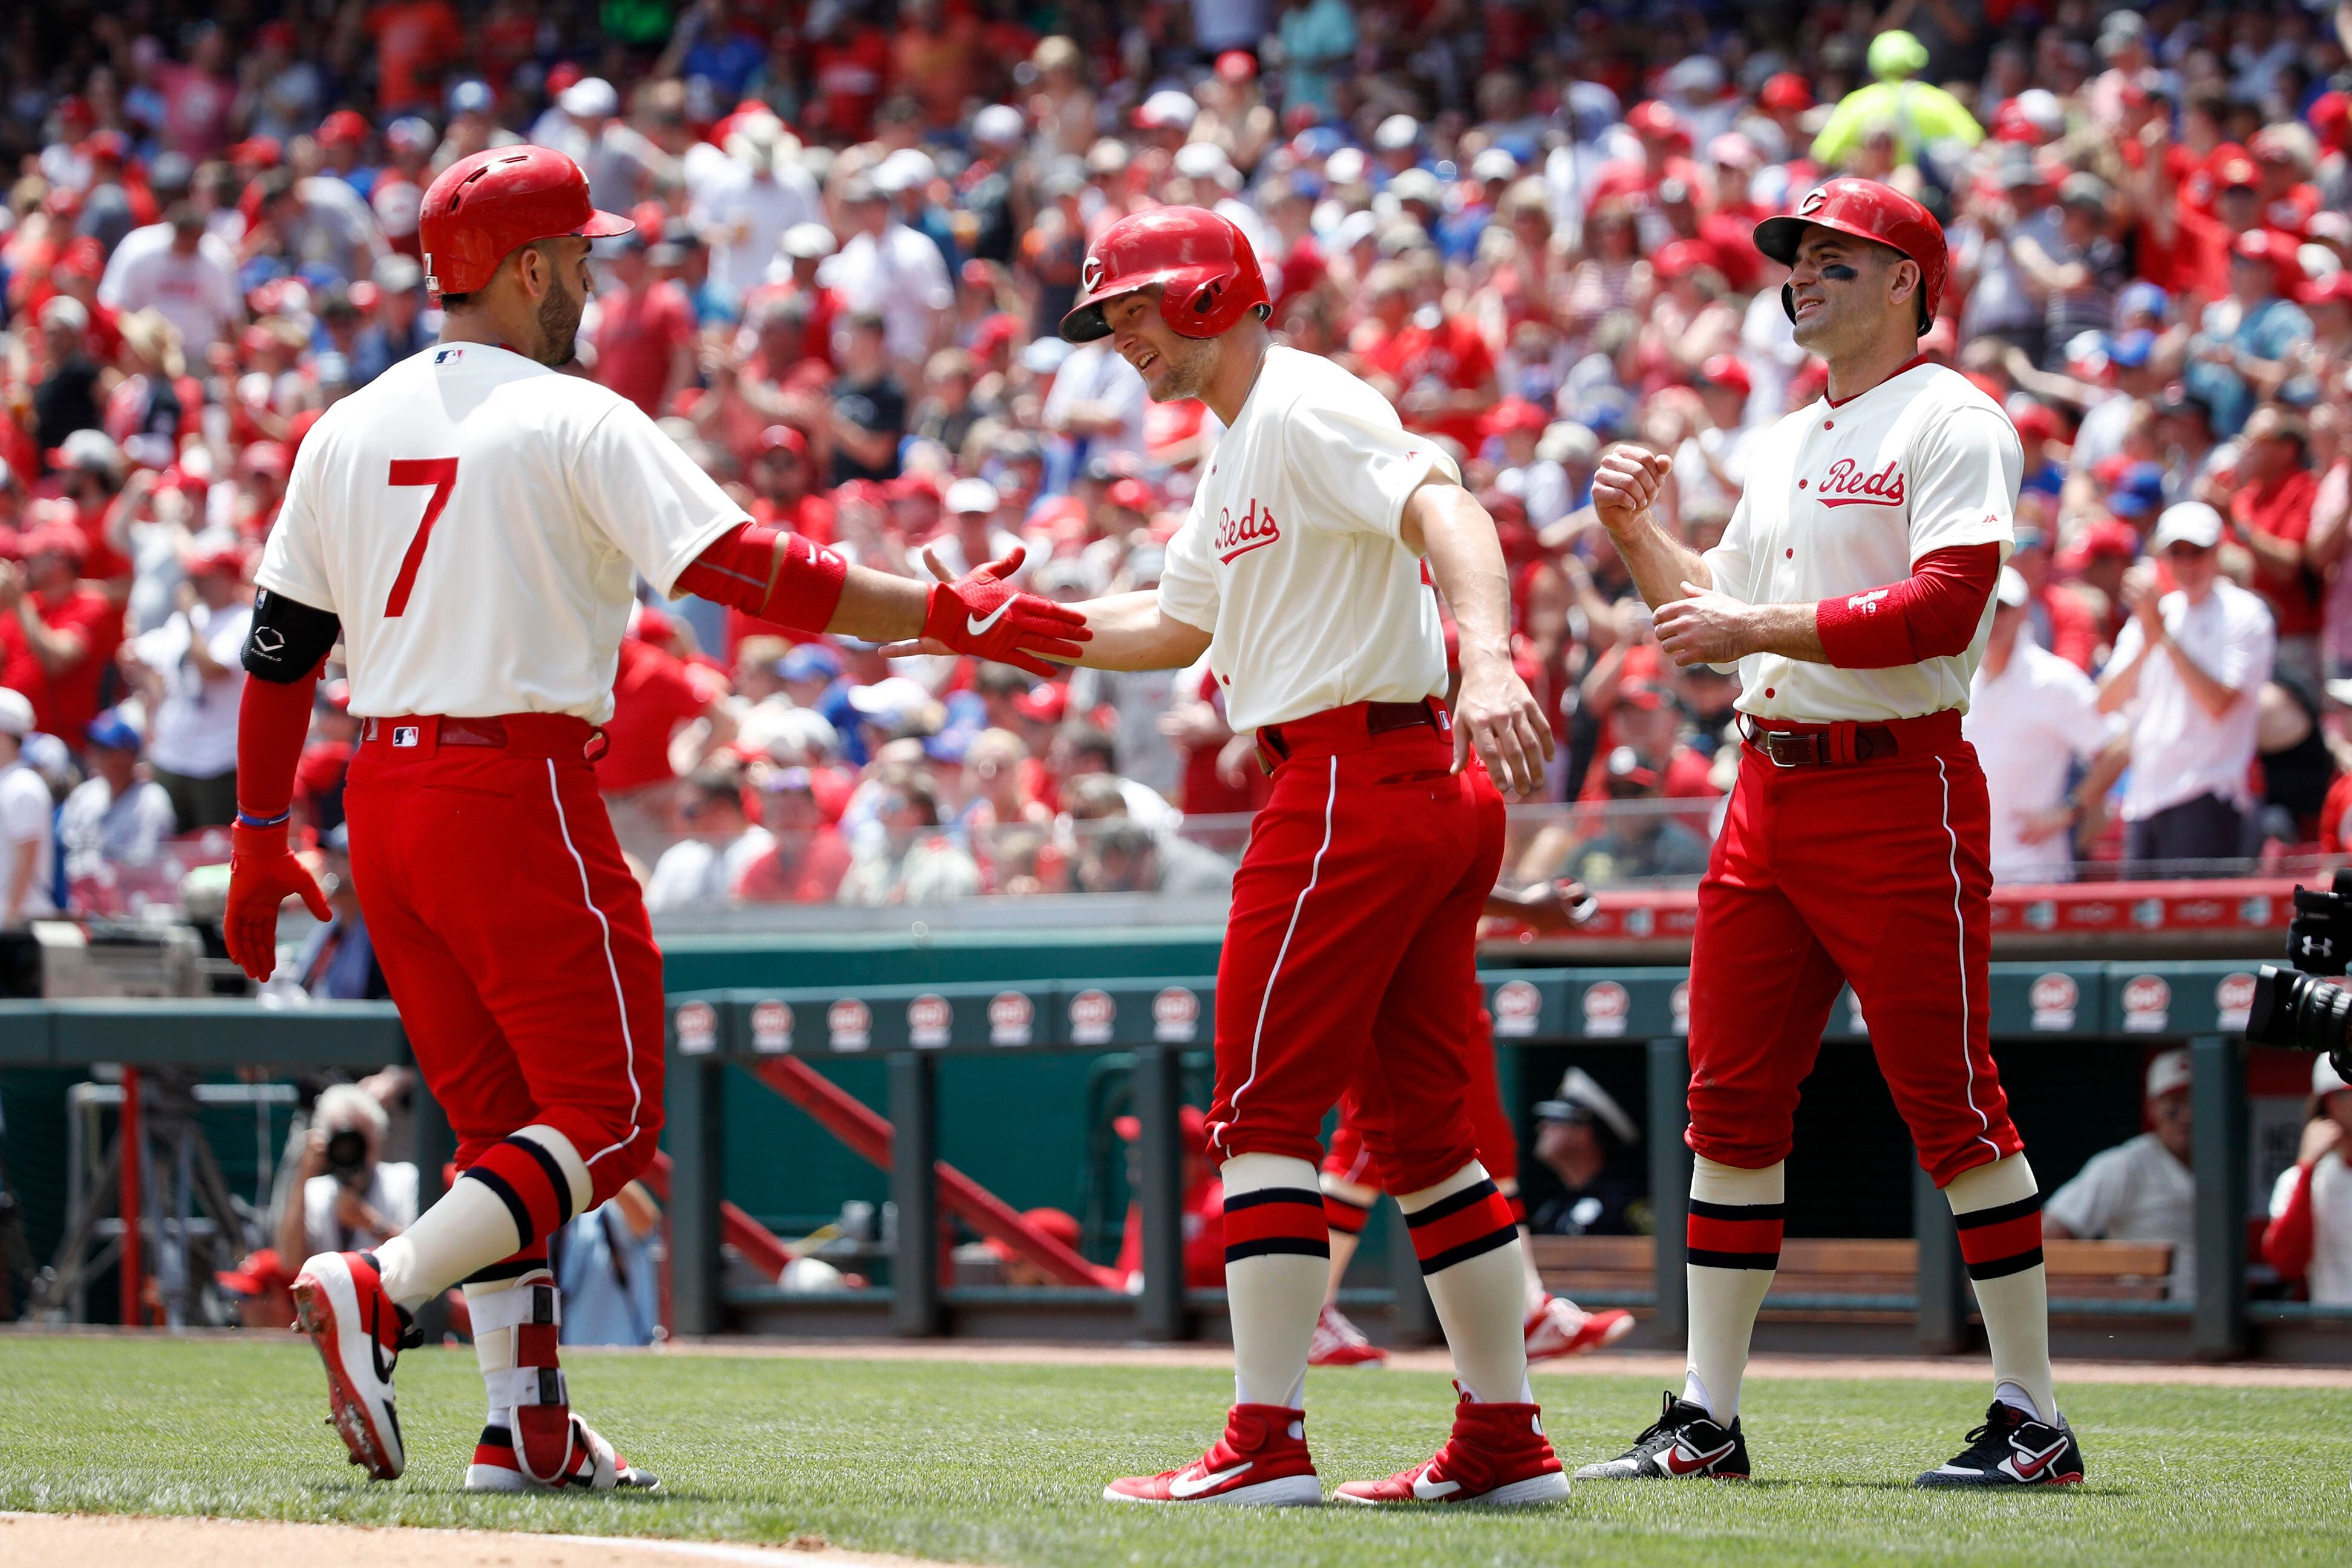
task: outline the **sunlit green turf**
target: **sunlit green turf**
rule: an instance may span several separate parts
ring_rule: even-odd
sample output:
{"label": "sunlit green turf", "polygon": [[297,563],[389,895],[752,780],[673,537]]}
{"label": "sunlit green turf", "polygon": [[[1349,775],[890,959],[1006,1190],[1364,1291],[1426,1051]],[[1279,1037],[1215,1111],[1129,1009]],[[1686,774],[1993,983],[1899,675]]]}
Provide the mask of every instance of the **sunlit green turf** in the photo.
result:
{"label": "sunlit green turf", "polygon": [[[0,1338],[0,1509],[206,1514],[776,1542],[815,1536],[841,1547],[1003,1565],[1184,1564],[1188,1568],[1559,1563],[2352,1563],[2352,1397],[2328,1391],[2074,1385],[2065,1396],[2091,1462],[2088,1486],[1979,1497],[1909,1490],[1909,1478],[1949,1455],[1982,1408],[1980,1392],[1947,1383],[1756,1383],[1746,1404],[1756,1483],[1583,1484],[1563,1506],[1490,1512],[1472,1509],[1242,1510],[1117,1507],[1098,1500],[1107,1478],[1181,1464],[1205,1445],[1230,1395],[1230,1379],[1211,1371],[568,1353],[574,1400],[626,1455],[666,1479],[658,1497],[470,1498],[458,1488],[480,1416],[480,1386],[466,1351],[411,1352],[399,1369],[410,1473],[395,1484],[362,1481],[324,1422],[323,1378],[302,1342]],[[1315,1373],[1309,1429],[1327,1486],[1425,1458],[1444,1433],[1450,1393],[1440,1376],[1385,1371]],[[1544,1379],[1548,1426],[1569,1465],[1617,1452],[1656,1409],[1657,1390],[1630,1378]]]}

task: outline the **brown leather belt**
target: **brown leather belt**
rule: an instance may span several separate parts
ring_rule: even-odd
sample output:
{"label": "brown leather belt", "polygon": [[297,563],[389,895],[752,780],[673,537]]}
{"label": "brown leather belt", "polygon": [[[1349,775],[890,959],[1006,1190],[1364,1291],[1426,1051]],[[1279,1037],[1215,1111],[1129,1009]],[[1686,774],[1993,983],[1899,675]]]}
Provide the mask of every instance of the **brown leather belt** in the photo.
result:
{"label": "brown leather belt", "polygon": [[1787,769],[1812,766],[1849,765],[1890,760],[1904,754],[1921,755],[1948,752],[1961,742],[1960,716],[1956,710],[1945,710],[1926,715],[1878,723],[1839,722],[1772,728],[1745,713],[1738,720],[1739,731],[1748,744],[1777,767]]}
{"label": "brown leather belt", "polygon": [[1371,736],[1425,725],[1442,734],[1448,732],[1442,708],[1433,698],[1416,702],[1369,702],[1350,704],[1278,725],[1263,725],[1255,731],[1262,756],[1268,765],[1286,760],[1302,746],[1328,745],[1353,736]]}

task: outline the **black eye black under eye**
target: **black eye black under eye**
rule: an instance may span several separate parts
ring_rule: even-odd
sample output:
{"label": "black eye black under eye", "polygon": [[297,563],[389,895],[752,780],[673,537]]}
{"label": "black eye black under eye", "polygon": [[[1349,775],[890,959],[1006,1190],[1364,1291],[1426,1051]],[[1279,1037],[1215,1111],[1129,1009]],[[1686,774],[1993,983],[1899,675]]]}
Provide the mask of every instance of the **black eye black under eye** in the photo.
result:
{"label": "black eye black under eye", "polygon": [[1820,274],[1823,279],[1843,281],[1852,280],[1858,277],[1858,271],[1853,267],[1841,263],[1830,263],[1821,268]]}

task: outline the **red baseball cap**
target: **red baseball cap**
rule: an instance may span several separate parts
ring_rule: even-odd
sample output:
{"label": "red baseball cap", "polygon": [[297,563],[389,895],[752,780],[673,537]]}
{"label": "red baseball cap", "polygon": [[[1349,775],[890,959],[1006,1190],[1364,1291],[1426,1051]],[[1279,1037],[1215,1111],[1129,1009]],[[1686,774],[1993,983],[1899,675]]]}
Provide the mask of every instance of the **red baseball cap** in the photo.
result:
{"label": "red baseball cap", "polygon": [[364,142],[371,130],[368,121],[355,110],[345,109],[333,111],[323,119],[316,133],[316,140],[321,146],[357,145]]}
{"label": "red baseball cap", "polygon": [[1675,140],[1685,146],[1690,145],[1690,133],[1680,117],[1670,106],[1660,100],[1651,100],[1636,104],[1625,116],[1626,126],[1643,138],[1660,138]]}
{"label": "red baseball cap", "polygon": [[663,241],[668,213],[658,201],[647,200],[637,204],[629,210],[627,216],[635,226],[635,232],[647,247]]}
{"label": "red baseball cap", "polygon": [[82,143],[81,152],[94,159],[101,158],[119,163],[127,162],[131,152],[130,139],[121,131],[109,128],[97,131]]}
{"label": "red baseball cap", "polygon": [[283,481],[290,472],[291,455],[282,444],[269,441],[257,441],[245,448],[239,458],[239,467],[269,475]]}
{"label": "red baseball cap", "polygon": [[[1198,1108],[1186,1103],[1179,1108],[1180,1135],[1188,1152],[1205,1153],[1210,1147],[1205,1114]],[[1123,1141],[1133,1142],[1140,1139],[1142,1129],[1139,1117],[1129,1115],[1114,1118],[1113,1130]]]}
{"label": "red baseball cap", "polygon": [[191,551],[184,559],[184,569],[191,576],[219,574],[242,574],[247,558],[242,545],[235,543],[220,543]]}
{"label": "red baseball cap", "polygon": [[1540,434],[1550,422],[1544,410],[1533,402],[1525,398],[1514,396],[1503,399],[1490,410],[1485,421],[1488,433],[1499,435],[1516,432]]}
{"label": "red baseball cap", "polygon": [[1250,53],[1242,49],[1229,49],[1217,56],[1214,65],[1215,75],[1229,84],[1239,84],[1254,80],[1258,73],[1257,62]]}
{"label": "red baseball cap", "polygon": [[2221,162],[2214,171],[2217,185],[2223,189],[2233,187],[2252,187],[2259,184],[2259,172],[2253,161],[2242,154],[2227,158]]}
{"label": "red baseball cap", "polygon": [[[1079,1243],[1081,1232],[1079,1222],[1066,1211],[1051,1207],[1040,1207],[1024,1211],[1021,1217],[1032,1227],[1075,1250]],[[1001,1261],[1009,1261],[1018,1252],[1015,1247],[997,1237],[985,1237],[984,1246]]]}
{"label": "red baseball cap", "polygon": [[277,1287],[291,1285],[292,1276],[274,1248],[264,1248],[248,1253],[235,1269],[215,1271],[215,1280],[224,1288],[242,1295],[259,1296]]}
{"label": "red baseball cap", "polygon": [[283,161],[283,146],[276,138],[264,135],[252,137],[235,144],[228,149],[228,158],[233,164],[252,166],[259,168],[274,168]]}
{"label": "red baseball cap", "polygon": [[1759,92],[1758,104],[1765,110],[1778,112],[1801,112],[1812,107],[1814,100],[1810,85],[1802,76],[1794,72],[1780,72],[1769,79]]}
{"label": "red baseball cap", "polygon": [[69,273],[94,280],[103,276],[106,261],[103,248],[96,237],[85,235],[78,237],[68,244],[53,266],[52,272]]}
{"label": "red baseball cap", "polygon": [[1752,379],[1743,362],[1731,353],[1718,353],[1706,359],[1700,368],[1701,378],[1707,384],[1733,388],[1744,395],[1752,391]]}
{"label": "red baseball cap", "polygon": [[1021,717],[1036,722],[1052,724],[1061,722],[1067,711],[1068,694],[1066,686],[1059,682],[1046,681],[1034,687],[1012,704]]}
{"label": "red baseball cap", "polygon": [[2307,307],[2330,304],[2352,304],[2352,272],[2339,270],[2321,279],[2305,282],[2295,290],[2294,297],[2297,302]]}
{"label": "red baseball cap", "polygon": [[2029,443],[2056,439],[2059,434],[2059,425],[2055,415],[2044,404],[2028,403],[2011,416],[2013,425],[2021,439]]}
{"label": "red baseball cap", "polygon": [[2111,518],[2102,518],[2086,527],[2057,563],[2062,571],[2070,574],[2080,572],[2088,563],[2102,557],[2126,560],[2135,559],[2139,552],[2139,537],[2127,524]]}
{"label": "red baseball cap", "polygon": [[755,452],[761,453],[776,450],[788,451],[797,457],[805,458],[808,449],[805,437],[795,426],[780,424],[766,427],[761,432],[754,444]]}
{"label": "red baseball cap", "polygon": [[1678,239],[1666,244],[1651,257],[1653,272],[1661,279],[1673,279],[1684,276],[1700,268],[1715,266],[1717,258],[1712,247],[1700,240]]}
{"label": "red baseball cap", "polygon": [[1618,689],[1617,699],[1619,704],[1647,711],[1661,710],[1666,704],[1666,697],[1660,688],[1648,680],[1636,679],[1622,682]]}
{"label": "red baseball cap", "polygon": [[1117,480],[1107,490],[1106,499],[1111,506],[1147,514],[1153,510],[1155,499],[1150,488],[1139,479],[1129,478]]}

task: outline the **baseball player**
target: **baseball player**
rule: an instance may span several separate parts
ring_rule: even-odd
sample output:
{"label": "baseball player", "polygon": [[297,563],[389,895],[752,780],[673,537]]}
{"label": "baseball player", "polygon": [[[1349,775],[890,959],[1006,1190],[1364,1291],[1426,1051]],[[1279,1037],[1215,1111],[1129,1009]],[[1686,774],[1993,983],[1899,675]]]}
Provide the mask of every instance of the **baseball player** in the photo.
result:
{"label": "baseball player", "polygon": [[708,596],[773,623],[879,639],[913,635],[1044,670],[1038,653],[1075,656],[1085,635],[1076,616],[1005,586],[1010,560],[933,587],[860,570],[803,539],[756,525],[636,407],[591,381],[564,374],[588,291],[590,243],[632,226],[593,206],[582,170],[561,153],[513,145],[458,160],[425,193],[420,242],[447,317],[438,342],[330,409],[303,443],[260,571],[239,727],[238,801],[226,930],[230,954],[257,981],[270,975],[280,902],[297,895],[322,920],[326,900],[288,846],[288,803],[320,667],[340,637],[361,739],[345,795],[353,875],[371,935],[421,1070],[457,1132],[459,1180],[413,1227],[371,1252],[311,1257],[292,1287],[299,1319],[326,1363],[334,1425],[370,1476],[390,1479],[404,1468],[391,1375],[418,1304],[464,1284],[490,1413],[465,1483],[469,1490],[653,1485],[572,1411],[555,1351],[562,1305],[545,1258],[549,1233],[609,1197],[653,1158],[662,1108],[662,963],[593,774],[635,581]]}
{"label": "baseball player", "polygon": [[[1613,1342],[1631,1331],[1634,1320],[1624,1310],[1585,1311],[1570,1300],[1550,1294],[1535,1268],[1524,1202],[1519,1191],[1517,1134],[1500,1092],[1491,1018],[1473,984],[1474,1029],[1463,1038],[1465,1063],[1472,1079],[1467,1103],[1475,1129],[1475,1152],[1511,1207],[1523,1247],[1523,1342],[1529,1363],[1588,1352]],[[1309,1365],[1348,1365],[1383,1363],[1387,1352],[1370,1343],[1337,1307],[1339,1287],[1381,1188],[1373,1184],[1373,1157],[1360,1128],[1357,1104],[1351,1095],[1340,1101],[1340,1114],[1322,1163],[1319,1182],[1329,1235],[1330,1262],[1326,1296],[1310,1348]],[[1594,905],[1583,886],[1569,879],[1517,891],[1489,893],[1484,913],[1494,918],[1520,921],[1539,933],[1561,933],[1589,920]]]}
{"label": "baseball player", "polygon": [[1925,1487],[2079,1482],[2084,1458],[2052,1392],[2038,1193],[1988,1048],[1989,811],[1984,776],[1960,724],[1984,645],[2023,466],[2020,438],[2000,408],[1962,376],[1918,354],[1948,274],[1943,232],[1921,205],[1875,181],[1841,177],[1754,229],[1759,249],[1793,269],[1780,298],[1800,343],[1827,363],[1827,395],[1783,419],[1764,442],[1722,542],[1700,556],[1663,531],[1649,510],[1669,459],[1623,449],[1603,458],[1595,507],[1655,615],[1660,647],[1680,664],[1738,665],[1744,745],[1737,784],[1700,892],[1693,954],[1687,1142],[1696,1154],[1687,1223],[1689,1332],[1687,1383],[1623,1457],[1579,1470],[1580,1479],[1748,1475],[1750,1467],[1738,1405],[1753,1321],[1778,1264],[1793,1110],[1841,984],[1853,984],[1882,1070],[1923,1162],[1949,1201],[1987,1331],[1998,1389],[1987,1417],[1954,1459],[1917,1478]]}
{"label": "baseball player", "polygon": [[[1304,1435],[1304,1376],[1330,1254],[1318,1177],[1322,1118],[1344,1093],[1354,1096],[1382,1186],[1397,1194],[1455,1360],[1462,1394],[1451,1436],[1433,1459],[1388,1479],[1339,1487],[1347,1502],[1547,1501],[1567,1490],[1525,1376],[1520,1247],[1510,1205],[1476,1158],[1461,1041],[1472,1030],[1475,928],[1501,862],[1505,789],[1534,790],[1551,748],[1549,726],[1509,661],[1507,574],[1491,520],[1461,485],[1454,463],[1367,385],[1327,360],[1271,342],[1267,289],[1247,240],[1231,221],[1196,207],[1163,207],[1121,218],[1090,246],[1065,339],[1111,342],[1160,402],[1198,396],[1226,423],[1157,589],[1087,602],[1087,664],[1119,669],[1182,668],[1208,655],[1236,731],[1253,731],[1273,780],[1237,876],[1217,983],[1212,1143],[1221,1162],[1237,1395],[1222,1436],[1199,1460],[1167,1473],[1111,1482],[1109,1500],[1157,1503],[1318,1503],[1324,1500]],[[1463,685],[1448,733],[1446,655],[1433,584],[1446,595],[1461,632]]]}

